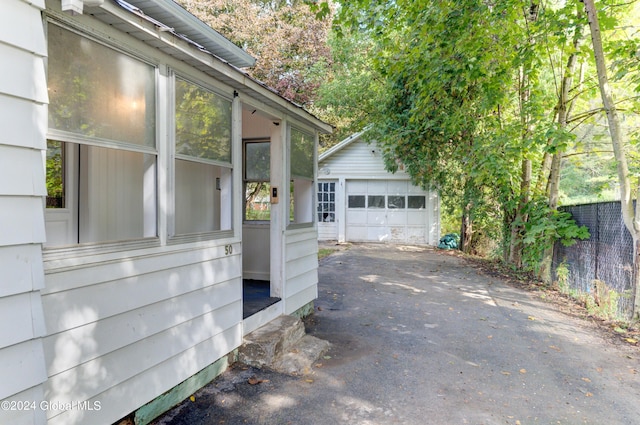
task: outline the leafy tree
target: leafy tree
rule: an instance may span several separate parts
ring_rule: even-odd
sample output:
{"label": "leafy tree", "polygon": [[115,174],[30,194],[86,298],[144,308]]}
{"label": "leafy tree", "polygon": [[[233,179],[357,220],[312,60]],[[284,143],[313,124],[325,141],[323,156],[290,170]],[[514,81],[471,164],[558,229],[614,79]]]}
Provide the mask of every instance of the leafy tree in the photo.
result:
{"label": "leafy tree", "polygon": [[504,257],[520,266],[529,219],[541,214],[530,215],[532,205],[542,205],[534,188],[547,187],[548,172],[542,172],[543,155],[566,146],[566,132],[555,123],[559,86],[553,77],[576,26],[575,5],[554,9],[530,2],[513,0],[494,4],[481,1],[454,2],[394,1],[386,2],[359,0],[342,6],[339,23],[366,30],[375,41],[378,49],[372,63],[385,80],[384,95],[373,115],[375,137],[384,144],[388,168],[393,170],[402,165],[419,184],[439,188],[447,207],[461,212],[463,248],[473,244],[474,222],[496,227],[496,220],[502,219]]}
{"label": "leafy tree", "polygon": [[618,176],[623,220],[633,239],[634,276],[635,298],[633,315],[637,315],[640,308],[640,205],[638,197],[640,190],[636,189],[636,203],[635,207],[632,193],[632,179],[629,169],[629,154],[625,131],[620,120],[609,81],[605,54],[603,46],[598,13],[594,0],[584,0],[585,9],[588,17],[600,91],[604,108],[607,118],[612,145],[616,161]]}
{"label": "leafy tree", "polygon": [[330,19],[317,19],[315,13],[307,2],[300,0],[279,1],[251,0],[179,0],[178,2],[192,13],[257,58],[256,66],[246,71],[252,76],[275,89],[284,97],[302,105],[311,104],[331,62],[327,39],[330,26]]}

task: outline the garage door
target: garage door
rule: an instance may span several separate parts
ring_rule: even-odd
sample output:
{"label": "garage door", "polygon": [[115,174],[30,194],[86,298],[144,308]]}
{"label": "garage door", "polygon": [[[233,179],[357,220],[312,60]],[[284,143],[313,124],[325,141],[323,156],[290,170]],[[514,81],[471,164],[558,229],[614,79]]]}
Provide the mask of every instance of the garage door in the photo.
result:
{"label": "garage door", "polygon": [[427,193],[414,186],[408,181],[376,180],[353,180],[347,182],[346,197],[346,240],[351,241],[368,241],[418,243],[422,244],[427,243],[426,237],[429,215],[427,209],[428,198]]}

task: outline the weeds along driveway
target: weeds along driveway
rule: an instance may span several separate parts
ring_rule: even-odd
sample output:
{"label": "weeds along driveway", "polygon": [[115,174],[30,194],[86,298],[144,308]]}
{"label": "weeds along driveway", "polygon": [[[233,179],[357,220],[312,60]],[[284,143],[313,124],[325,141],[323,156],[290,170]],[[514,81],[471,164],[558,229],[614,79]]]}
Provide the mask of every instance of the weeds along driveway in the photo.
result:
{"label": "weeds along driveway", "polygon": [[[612,345],[600,337],[588,323],[569,317],[530,293],[509,286],[501,280],[483,275],[462,259],[444,252],[422,247],[369,244],[355,244],[321,260],[319,272],[319,295],[314,316],[307,322],[308,332],[331,342],[332,348],[307,376],[293,377],[255,369],[233,368],[197,394],[195,403],[187,402],[182,411],[166,424],[388,424],[640,424],[640,383],[636,348]],[[250,385],[247,377],[252,377],[260,385]]]}

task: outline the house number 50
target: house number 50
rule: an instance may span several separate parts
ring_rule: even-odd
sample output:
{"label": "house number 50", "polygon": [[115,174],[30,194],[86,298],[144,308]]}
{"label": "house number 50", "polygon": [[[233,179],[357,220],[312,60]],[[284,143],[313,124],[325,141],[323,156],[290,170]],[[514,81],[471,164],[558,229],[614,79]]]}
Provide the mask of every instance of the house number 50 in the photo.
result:
{"label": "house number 50", "polygon": [[225,255],[229,255],[232,254],[233,250],[233,246],[230,244],[226,245],[225,246]]}

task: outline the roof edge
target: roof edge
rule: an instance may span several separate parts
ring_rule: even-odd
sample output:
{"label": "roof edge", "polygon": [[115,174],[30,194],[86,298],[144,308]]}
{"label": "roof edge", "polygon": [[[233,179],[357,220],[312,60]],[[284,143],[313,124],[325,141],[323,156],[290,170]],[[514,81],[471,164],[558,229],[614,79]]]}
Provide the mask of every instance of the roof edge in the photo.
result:
{"label": "roof edge", "polygon": [[[211,27],[173,0],[154,0],[155,5],[159,7],[176,18],[184,27],[174,28],[178,32],[182,32],[191,39],[193,34],[197,33],[205,36],[224,49],[229,52],[228,57],[221,57],[238,67],[251,67],[255,65],[256,59],[244,50],[236,45],[216,30]],[[139,8],[139,3],[135,0],[124,0],[128,3]]]}
{"label": "roof edge", "polygon": [[361,138],[362,135],[372,128],[372,125],[367,125],[364,129],[357,133],[353,134],[332,147],[318,156],[318,161],[324,160],[339,151],[346,147],[355,141]]}

